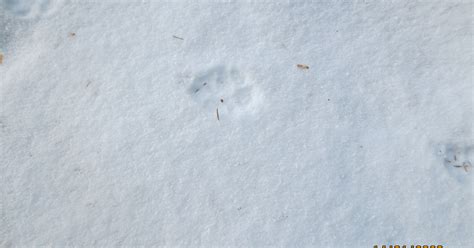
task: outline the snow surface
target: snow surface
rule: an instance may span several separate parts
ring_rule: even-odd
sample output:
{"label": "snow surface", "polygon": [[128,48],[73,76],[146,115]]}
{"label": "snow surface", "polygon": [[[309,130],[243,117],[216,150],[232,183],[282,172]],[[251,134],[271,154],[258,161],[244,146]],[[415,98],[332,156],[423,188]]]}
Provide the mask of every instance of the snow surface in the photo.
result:
{"label": "snow surface", "polygon": [[[4,57],[0,75],[0,246],[163,246],[248,247],[278,246],[293,247],[372,247],[376,244],[440,244],[446,247],[470,247],[474,244],[472,166],[474,159],[472,59],[472,1],[187,1],[94,1],[0,0],[0,49]],[[297,64],[309,65],[309,69],[297,68]]]}

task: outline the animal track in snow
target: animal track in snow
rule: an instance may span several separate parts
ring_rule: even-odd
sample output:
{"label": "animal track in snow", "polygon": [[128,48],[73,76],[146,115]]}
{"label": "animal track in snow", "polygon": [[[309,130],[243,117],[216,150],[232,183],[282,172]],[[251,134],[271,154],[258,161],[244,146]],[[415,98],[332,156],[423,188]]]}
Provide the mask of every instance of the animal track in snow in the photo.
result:
{"label": "animal track in snow", "polygon": [[241,72],[235,68],[222,66],[216,66],[197,75],[192,82],[191,86],[187,91],[195,101],[205,109],[210,111],[210,113],[218,113],[219,119],[224,120],[230,118],[238,118],[255,115],[260,109],[263,99],[263,95],[252,79],[247,75]]}
{"label": "animal track in snow", "polygon": [[461,143],[447,143],[438,145],[437,151],[438,155],[443,159],[443,165],[447,168],[449,173],[460,180],[467,174],[471,173],[472,168],[472,164],[474,156],[474,146],[469,144]]}
{"label": "animal track in snow", "polygon": [[46,16],[52,14],[61,7],[65,0],[0,0],[0,5],[8,11],[13,15],[19,17],[27,19],[38,18],[36,17]]}

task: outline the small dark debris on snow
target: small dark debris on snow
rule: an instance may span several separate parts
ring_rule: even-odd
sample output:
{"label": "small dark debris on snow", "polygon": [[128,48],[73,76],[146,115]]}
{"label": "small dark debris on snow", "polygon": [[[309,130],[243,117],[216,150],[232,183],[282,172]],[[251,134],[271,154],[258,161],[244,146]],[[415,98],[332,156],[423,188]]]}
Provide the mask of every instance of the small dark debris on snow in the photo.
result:
{"label": "small dark debris on snow", "polygon": [[223,103],[225,101],[222,99],[220,99],[220,102]]}
{"label": "small dark debris on snow", "polygon": [[76,33],[75,32],[71,32],[70,31],[69,36],[72,37],[76,36]]}
{"label": "small dark debris on snow", "polygon": [[309,66],[304,64],[297,64],[297,67],[301,69],[309,69]]}
{"label": "small dark debris on snow", "polygon": [[217,120],[220,121],[219,113],[218,108],[216,108],[216,112]]}
{"label": "small dark debris on snow", "polygon": [[183,38],[173,35],[173,38],[181,40],[185,40]]}

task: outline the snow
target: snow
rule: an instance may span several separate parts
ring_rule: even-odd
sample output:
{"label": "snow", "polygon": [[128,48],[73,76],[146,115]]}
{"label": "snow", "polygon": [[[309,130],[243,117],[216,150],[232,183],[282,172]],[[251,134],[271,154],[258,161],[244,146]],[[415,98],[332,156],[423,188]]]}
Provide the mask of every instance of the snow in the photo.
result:
{"label": "snow", "polygon": [[[472,59],[472,1],[280,1],[96,1],[0,0],[0,51],[4,56],[0,74],[0,246],[159,246],[248,247],[276,246],[295,247],[372,247],[377,244],[439,244],[448,247],[471,247],[474,242],[472,170],[474,159]],[[297,64],[309,65],[309,69],[298,68]]]}

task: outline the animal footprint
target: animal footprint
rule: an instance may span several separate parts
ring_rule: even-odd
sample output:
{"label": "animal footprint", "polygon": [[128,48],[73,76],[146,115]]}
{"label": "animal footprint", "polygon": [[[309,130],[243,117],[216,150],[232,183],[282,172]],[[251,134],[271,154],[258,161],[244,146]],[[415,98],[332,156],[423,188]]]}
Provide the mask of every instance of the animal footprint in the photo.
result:
{"label": "animal footprint", "polygon": [[474,146],[461,143],[457,144],[458,143],[450,143],[444,144],[439,145],[438,150],[438,154],[443,160],[443,164],[448,170],[450,174],[461,180],[461,178],[472,170],[472,163],[474,156]]}
{"label": "animal footprint", "polygon": [[263,95],[252,79],[235,68],[231,68],[223,66],[218,66],[205,71],[197,75],[192,82],[191,86],[188,90],[189,95],[200,105],[211,113],[216,113],[217,120],[223,120],[231,118],[239,118],[252,116],[259,112],[263,99]]}

